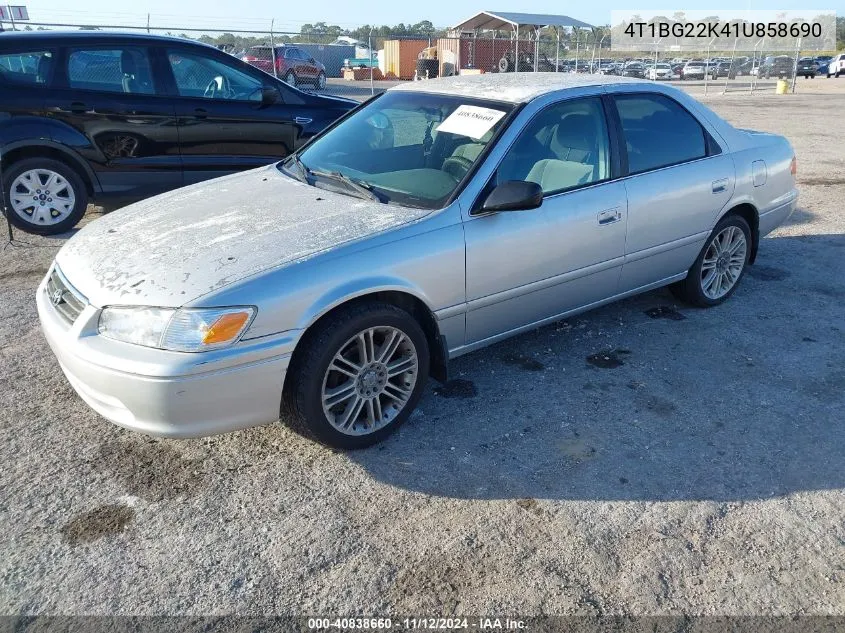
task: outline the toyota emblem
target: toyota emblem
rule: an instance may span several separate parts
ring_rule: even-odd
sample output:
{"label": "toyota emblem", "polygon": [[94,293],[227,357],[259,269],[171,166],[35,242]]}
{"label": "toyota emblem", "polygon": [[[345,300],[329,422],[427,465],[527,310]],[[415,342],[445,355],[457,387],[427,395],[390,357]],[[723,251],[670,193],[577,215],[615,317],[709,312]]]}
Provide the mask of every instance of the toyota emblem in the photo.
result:
{"label": "toyota emblem", "polygon": [[58,306],[62,302],[64,294],[64,291],[60,289],[56,289],[51,295],[50,298],[51,302],[54,306]]}

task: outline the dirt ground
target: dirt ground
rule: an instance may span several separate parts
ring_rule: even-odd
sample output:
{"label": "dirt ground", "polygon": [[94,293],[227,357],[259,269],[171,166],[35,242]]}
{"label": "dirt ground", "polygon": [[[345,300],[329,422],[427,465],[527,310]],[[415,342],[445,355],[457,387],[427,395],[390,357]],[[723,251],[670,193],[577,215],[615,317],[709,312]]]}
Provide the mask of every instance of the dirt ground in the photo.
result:
{"label": "dirt ground", "polygon": [[9,614],[477,614],[845,614],[845,309],[845,150],[840,127],[845,79],[800,81],[798,95],[711,93],[704,101],[735,125],[786,134],[799,156],[800,208],[787,224],[763,241],[758,260],[728,303],[705,311],[677,304],[666,290],[656,291],[541,329],[456,360],[447,386],[432,382],[410,422],[383,445],[355,453],[336,453],[304,439],[279,424],[201,440],[159,440],[116,428],[89,409],[69,387],[39,330],[32,294],[63,240],[22,235],[0,253],[0,613]]}

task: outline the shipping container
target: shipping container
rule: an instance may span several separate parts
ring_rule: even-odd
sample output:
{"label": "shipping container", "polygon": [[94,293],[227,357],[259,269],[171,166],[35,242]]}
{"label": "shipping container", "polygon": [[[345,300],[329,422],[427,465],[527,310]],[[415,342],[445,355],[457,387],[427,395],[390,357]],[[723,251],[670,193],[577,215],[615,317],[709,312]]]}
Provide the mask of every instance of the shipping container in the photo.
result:
{"label": "shipping container", "polygon": [[402,40],[386,40],[384,44],[385,74],[387,79],[413,79],[416,71],[416,61],[423,49],[429,46],[429,41],[425,39],[416,40],[404,39]]}

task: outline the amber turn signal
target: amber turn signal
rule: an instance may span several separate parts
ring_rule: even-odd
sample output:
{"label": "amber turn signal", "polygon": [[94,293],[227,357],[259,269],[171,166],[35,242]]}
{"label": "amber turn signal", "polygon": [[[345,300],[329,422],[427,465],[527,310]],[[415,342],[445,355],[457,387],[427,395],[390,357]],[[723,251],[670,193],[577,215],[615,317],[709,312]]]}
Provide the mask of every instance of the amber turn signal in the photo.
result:
{"label": "amber turn signal", "polygon": [[231,340],[239,334],[250,317],[250,313],[246,312],[236,312],[222,315],[211,325],[203,337],[202,342],[207,345],[221,343]]}
{"label": "amber turn signal", "polygon": [[795,156],[793,156],[790,166],[790,173],[794,176],[796,176],[797,172],[797,161]]}

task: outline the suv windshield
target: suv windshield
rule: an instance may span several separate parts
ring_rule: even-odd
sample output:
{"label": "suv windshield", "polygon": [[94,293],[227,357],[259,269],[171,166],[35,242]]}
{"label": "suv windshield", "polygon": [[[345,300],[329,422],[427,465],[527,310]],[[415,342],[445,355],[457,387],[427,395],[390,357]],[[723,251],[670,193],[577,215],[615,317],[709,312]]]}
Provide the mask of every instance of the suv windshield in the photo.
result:
{"label": "suv windshield", "polygon": [[350,195],[362,195],[361,187],[372,192],[374,198],[403,205],[435,209],[443,206],[478,161],[481,154],[503,126],[514,106],[500,102],[406,91],[391,91],[362,108],[313,142],[298,155],[299,161],[289,160],[279,165],[288,175]]}

